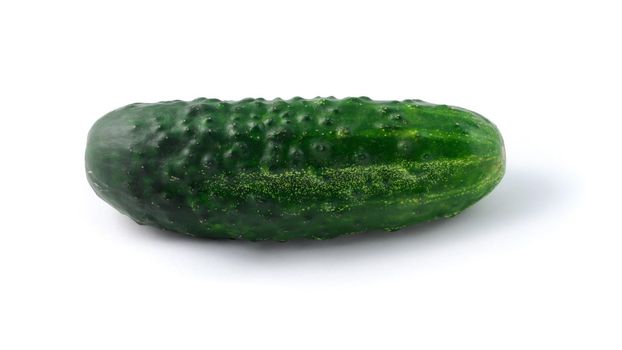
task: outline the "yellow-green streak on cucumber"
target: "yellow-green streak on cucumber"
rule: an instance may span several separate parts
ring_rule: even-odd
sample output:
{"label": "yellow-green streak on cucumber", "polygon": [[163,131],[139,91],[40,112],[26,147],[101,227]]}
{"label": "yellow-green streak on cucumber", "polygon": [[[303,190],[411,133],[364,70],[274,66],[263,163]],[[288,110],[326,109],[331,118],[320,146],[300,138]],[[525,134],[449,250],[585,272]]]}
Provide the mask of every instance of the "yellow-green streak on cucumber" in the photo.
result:
{"label": "yellow-green streak on cucumber", "polygon": [[87,177],[95,192],[108,203],[137,222],[195,236],[257,240],[287,240],[297,238],[325,239],[351,233],[382,229],[391,231],[416,223],[455,215],[482,198],[498,184],[505,171],[505,156],[502,138],[496,127],[479,114],[460,108],[426,103],[418,100],[376,101],[361,97],[344,99],[326,98],[281,100],[247,99],[232,102],[201,98],[189,102],[177,101],[129,105],[111,112],[97,121],[89,133],[86,152]]}

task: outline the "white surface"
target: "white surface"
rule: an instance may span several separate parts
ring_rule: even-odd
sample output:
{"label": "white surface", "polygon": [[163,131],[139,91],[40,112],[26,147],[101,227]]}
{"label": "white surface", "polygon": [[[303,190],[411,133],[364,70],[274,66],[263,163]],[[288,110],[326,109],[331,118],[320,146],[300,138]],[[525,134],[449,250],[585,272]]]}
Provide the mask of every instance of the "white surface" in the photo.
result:
{"label": "white surface", "polygon": [[[230,349],[622,349],[620,182],[622,64],[620,11],[614,1],[462,1],[398,2],[385,0],[377,3],[324,1],[286,2],[263,1],[247,2],[10,1],[0,4],[1,181],[0,290],[0,349]],[[417,98],[474,109],[496,122],[505,137],[508,161],[506,178],[492,194],[457,218],[391,233],[377,233],[322,242],[266,243],[197,241],[138,226],[97,198],[84,179],[83,154],[88,128],[104,113],[128,103],[206,97],[226,99],[365,95],[375,99]]]}

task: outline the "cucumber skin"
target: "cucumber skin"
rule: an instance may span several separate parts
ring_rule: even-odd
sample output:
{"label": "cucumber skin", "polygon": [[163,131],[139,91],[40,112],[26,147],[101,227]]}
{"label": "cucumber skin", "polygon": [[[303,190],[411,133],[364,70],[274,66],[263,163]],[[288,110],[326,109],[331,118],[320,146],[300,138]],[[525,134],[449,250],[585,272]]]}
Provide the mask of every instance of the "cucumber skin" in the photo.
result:
{"label": "cucumber skin", "polygon": [[327,239],[346,234],[381,229],[392,231],[412,224],[455,215],[485,196],[500,182],[505,170],[505,152],[502,138],[497,128],[485,118],[469,110],[443,105],[436,105],[417,100],[391,101],[373,101],[366,97],[341,99],[329,98],[304,99],[297,97],[290,100],[245,99],[240,101],[224,101],[202,98],[187,102],[177,100],[150,104],[132,104],[113,111],[98,120],[89,132],[85,157],[87,178],[97,195],[121,212],[139,223],[200,237],[284,241],[297,238]]}

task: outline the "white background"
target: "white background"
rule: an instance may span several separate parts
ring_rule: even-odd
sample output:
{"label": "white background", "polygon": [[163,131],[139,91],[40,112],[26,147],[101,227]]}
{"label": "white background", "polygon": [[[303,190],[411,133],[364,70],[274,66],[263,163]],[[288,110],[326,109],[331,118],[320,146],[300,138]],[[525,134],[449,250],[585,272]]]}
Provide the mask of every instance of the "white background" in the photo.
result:
{"label": "white background", "polygon": [[[190,1],[3,1],[0,6],[0,178],[0,349],[399,349],[622,349],[622,239],[620,227],[620,161],[622,69],[622,12],[613,1],[337,1]],[[320,242],[260,243],[229,241],[199,241],[136,225],[95,196],[85,180],[83,159],[86,136],[91,125],[106,112],[129,103],[204,97],[237,100],[245,97],[288,98],[295,96],[368,96],[375,99],[415,98],[473,109],[495,122],[504,135],[507,149],[507,175],[493,193],[456,218],[390,233],[375,233]]]}

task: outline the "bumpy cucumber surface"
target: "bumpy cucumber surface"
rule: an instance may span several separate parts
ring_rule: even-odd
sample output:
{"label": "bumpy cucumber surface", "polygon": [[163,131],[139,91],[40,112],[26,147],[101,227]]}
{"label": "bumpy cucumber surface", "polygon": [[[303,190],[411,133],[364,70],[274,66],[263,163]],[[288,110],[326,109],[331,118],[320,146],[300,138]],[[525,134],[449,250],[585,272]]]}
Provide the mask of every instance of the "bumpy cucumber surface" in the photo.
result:
{"label": "bumpy cucumber surface", "polygon": [[86,170],[89,183],[101,198],[137,222],[195,236],[257,240],[287,240],[297,238],[325,239],[345,234],[381,229],[392,231],[412,224],[455,215],[487,194],[498,184],[504,174],[505,156],[502,138],[497,128],[481,115],[461,108],[426,103],[419,100],[375,101],[365,97],[339,99],[327,98],[281,100],[247,99],[232,102],[201,98],[189,102],[177,101],[132,104],[111,112],[97,121],[89,133],[86,151]]}

